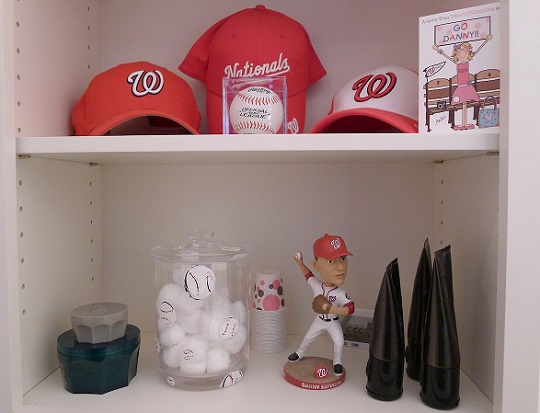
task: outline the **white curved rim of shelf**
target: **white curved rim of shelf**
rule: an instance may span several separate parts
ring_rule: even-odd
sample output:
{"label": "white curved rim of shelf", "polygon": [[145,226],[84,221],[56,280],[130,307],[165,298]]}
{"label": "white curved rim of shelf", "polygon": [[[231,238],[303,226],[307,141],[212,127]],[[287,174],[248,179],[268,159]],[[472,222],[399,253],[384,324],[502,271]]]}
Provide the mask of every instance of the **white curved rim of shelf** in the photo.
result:
{"label": "white curved rim of shelf", "polygon": [[498,152],[499,148],[499,135],[495,133],[474,133],[457,135],[453,134],[319,134],[283,135],[156,135],[77,137],[17,137],[17,154],[21,157],[28,157],[32,156],[95,163],[136,163],[147,161],[152,163],[169,162],[203,161],[214,162],[224,161],[223,156],[228,155],[227,162],[251,161],[256,162],[298,162],[383,161],[438,161]]}

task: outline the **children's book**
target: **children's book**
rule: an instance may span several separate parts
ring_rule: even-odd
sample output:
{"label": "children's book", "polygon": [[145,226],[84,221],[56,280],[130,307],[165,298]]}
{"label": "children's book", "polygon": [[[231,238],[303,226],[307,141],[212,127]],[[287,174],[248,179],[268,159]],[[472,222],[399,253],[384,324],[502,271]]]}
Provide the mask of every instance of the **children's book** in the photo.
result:
{"label": "children's book", "polygon": [[463,133],[497,131],[499,126],[500,92],[500,3],[494,3],[421,17],[419,21],[419,133]]}

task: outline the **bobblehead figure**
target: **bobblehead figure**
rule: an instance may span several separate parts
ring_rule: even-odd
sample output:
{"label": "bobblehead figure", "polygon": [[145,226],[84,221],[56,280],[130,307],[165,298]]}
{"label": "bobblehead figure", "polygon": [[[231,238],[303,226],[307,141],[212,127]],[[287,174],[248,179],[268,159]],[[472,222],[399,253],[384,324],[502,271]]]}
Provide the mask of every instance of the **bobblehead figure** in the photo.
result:
{"label": "bobblehead figure", "polygon": [[326,234],[314,242],[313,248],[314,258],[311,263],[318,277],[304,264],[302,253],[297,251],[294,258],[307,282],[314,292],[314,299],[312,303],[312,307],[316,315],[310,327],[304,337],[298,349],[288,357],[288,362],[293,363],[302,361],[310,344],[324,331],[328,332],[333,341],[334,349],[333,353],[332,368],[334,375],[338,377],[344,374],[342,358],[344,343],[343,330],[338,316],[351,315],[354,311],[354,303],[348,295],[341,287],[345,283],[348,267],[348,256],[353,255],[348,251],[342,236]]}

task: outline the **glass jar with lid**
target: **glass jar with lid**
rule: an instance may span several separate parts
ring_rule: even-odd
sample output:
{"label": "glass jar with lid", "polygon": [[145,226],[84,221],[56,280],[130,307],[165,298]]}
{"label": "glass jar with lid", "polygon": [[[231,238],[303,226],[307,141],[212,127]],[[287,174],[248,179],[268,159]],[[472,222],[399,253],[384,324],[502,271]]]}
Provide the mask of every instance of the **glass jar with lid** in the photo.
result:
{"label": "glass jar with lid", "polygon": [[185,390],[211,390],[229,386],[239,381],[247,368],[249,356],[249,314],[248,307],[251,271],[250,264],[250,248],[244,245],[224,245],[215,243],[213,231],[197,230],[189,233],[190,241],[184,245],[169,247],[157,246],[151,249],[154,265],[156,292],[156,321],[157,333],[156,346],[158,354],[160,375],[167,384]]}

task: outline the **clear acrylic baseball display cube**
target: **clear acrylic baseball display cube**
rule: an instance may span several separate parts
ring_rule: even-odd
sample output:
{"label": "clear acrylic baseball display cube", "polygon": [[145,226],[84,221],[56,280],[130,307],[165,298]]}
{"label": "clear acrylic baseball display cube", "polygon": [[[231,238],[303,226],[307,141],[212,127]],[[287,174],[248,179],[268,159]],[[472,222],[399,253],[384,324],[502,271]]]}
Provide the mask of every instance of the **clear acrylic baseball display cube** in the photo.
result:
{"label": "clear acrylic baseball display cube", "polygon": [[287,133],[287,93],[286,78],[282,76],[268,77],[262,77],[223,78],[223,134],[282,134]]}
{"label": "clear acrylic baseball display cube", "polygon": [[184,245],[169,247],[158,246],[151,249],[154,265],[156,292],[156,346],[160,376],[170,386],[186,390],[212,390],[230,386],[241,380],[247,368],[249,356],[249,316],[248,305],[250,289],[250,247],[243,246],[220,245],[214,242],[213,233],[209,231],[192,231],[190,235],[190,242]]}

